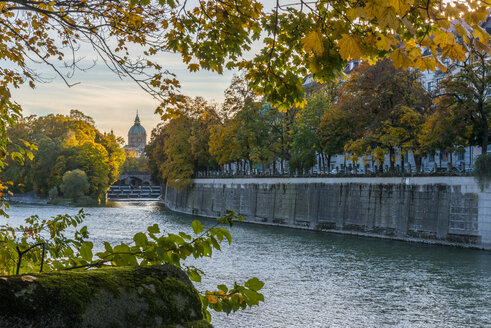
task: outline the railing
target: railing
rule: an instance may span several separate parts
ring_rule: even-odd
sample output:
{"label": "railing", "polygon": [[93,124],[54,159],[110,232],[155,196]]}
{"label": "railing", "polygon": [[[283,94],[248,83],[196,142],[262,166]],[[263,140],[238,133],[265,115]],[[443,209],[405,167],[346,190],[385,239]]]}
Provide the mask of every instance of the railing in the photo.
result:
{"label": "railing", "polygon": [[275,177],[280,178],[303,177],[414,177],[419,176],[423,177],[428,176],[473,176],[473,169],[461,170],[454,168],[449,171],[445,168],[436,168],[436,170],[426,171],[405,170],[404,172],[401,170],[386,170],[374,172],[370,171],[366,172],[363,170],[333,170],[329,172],[315,171],[299,173],[301,172],[282,172],[284,173],[267,171],[228,171],[225,170],[221,171],[197,171],[192,177],[196,179],[203,178],[262,178]]}

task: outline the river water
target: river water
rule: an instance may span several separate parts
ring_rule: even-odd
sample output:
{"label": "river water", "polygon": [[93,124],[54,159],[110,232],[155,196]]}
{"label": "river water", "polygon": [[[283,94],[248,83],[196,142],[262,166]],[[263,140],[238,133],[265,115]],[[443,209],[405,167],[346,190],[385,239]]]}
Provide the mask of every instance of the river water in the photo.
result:
{"label": "river water", "polygon": [[[212,289],[221,282],[231,286],[234,281],[241,283],[254,276],[265,282],[263,290],[265,301],[258,307],[229,315],[212,313],[214,328],[233,327],[491,327],[491,252],[377,239],[240,223],[231,228],[233,243],[224,247],[210,259],[201,260],[195,263],[207,273],[202,283],[196,286],[198,290]],[[136,232],[145,230],[147,226],[157,223],[168,232],[191,231],[190,224],[194,217],[170,212],[155,202],[130,202],[126,203],[116,203],[111,207],[85,208],[88,215],[85,222],[96,247],[101,247],[102,241],[108,241],[112,243],[129,242]],[[74,214],[79,210],[72,207],[13,205],[9,211],[10,219],[0,218],[1,223],[19,224],[24,218],[34,214],[44,217],[65,213]],[[210,227],[215,220],[201,218],[203,224]]]}

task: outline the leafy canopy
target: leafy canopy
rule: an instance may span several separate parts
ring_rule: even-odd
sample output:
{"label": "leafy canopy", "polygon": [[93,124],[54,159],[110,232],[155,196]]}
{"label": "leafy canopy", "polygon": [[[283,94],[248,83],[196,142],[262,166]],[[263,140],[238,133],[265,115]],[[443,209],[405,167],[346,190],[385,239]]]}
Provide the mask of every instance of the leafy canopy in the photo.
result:
{"label": "leafy canopy", "polygon": [[[489,2],[481,0],[454,1],[432,0],[374,0],[352,1],[343,0],[291,1],[276,1],[272,8],[266,8],[260,0],[215,0],[194,2],[179,0],[123,0],[85,0],[55,1],[38,0],[34,1],[0,1],[0,59],[8,63],[0,72],[0,87],[16,87],[25,82],[34,87],[36,82],[46,80],[34,68],[33,61],[48,65],[71,86],[70,77],[78,69],[85,69],[77,54],[81,47],[88,45],[103,62],[118,75],[128,77],[161,102],[156,112],[172,114],[186,106],[179,94],[179,83],[173,74],[156,61],[158,53],[170,51],[179,53],[191,72],[202,69],[223,73],[224,68],[244,70],[253,90],[264,95],[271,106],[286,109],[303,103],[302,77],[312,73],[317,81],[327,81],[336,76],[349,59],[363,59],[372,62],[383,57],[390,57],[396,67],[415,67],[421,69],[445,69],[438,56],[440,51],[442,59],[463,60],[470,46],[489,52],[489,35],[479,26],[489,13]],[[422,57],[422,49],[427,49],[431,55]]]}

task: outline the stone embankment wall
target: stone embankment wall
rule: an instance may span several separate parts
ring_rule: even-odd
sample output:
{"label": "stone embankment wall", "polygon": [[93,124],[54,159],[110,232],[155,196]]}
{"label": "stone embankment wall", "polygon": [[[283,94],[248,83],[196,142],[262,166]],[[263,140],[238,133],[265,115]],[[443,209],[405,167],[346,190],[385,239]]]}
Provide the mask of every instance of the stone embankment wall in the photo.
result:
{"label": "stone embankment wall", "polygon": [[481,190],[472,177],[430,177],[390,178],[357,178],[253,178],[231,179],[195,179],[192,185],[181,191],[167,187],[164,197],[165,204],[173,211],[209,217],[219,217],[225,214],[226,210],[231,210],[243,216],[245,222],[249,222],[298,228],[356,234],[387,238],[487,249],[491,249],[491,189]]}

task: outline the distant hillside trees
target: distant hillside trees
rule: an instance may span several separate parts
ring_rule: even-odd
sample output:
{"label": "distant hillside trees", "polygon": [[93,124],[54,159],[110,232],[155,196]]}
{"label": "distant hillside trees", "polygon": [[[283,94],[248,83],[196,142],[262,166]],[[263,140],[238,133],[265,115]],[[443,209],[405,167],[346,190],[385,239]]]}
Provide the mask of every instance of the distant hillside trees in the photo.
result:
{"label": "distant hillside trees", "polygon": [[120,174],[122,165],[125,160],[125,153],[122,147],[123,140],[118,139],[112,134],[104,134],[95,128],[93,119],[76,110],[72,110],[70,115],[50,115],[41,117],[31,116],[22,119],[7,132],[16,145],[24,140],[36,145],[38,149],[34,153],[34,158],[26,160],[24,166],[14,161],[10,161],[7,167],[2,173],[4,179],[13,182],[12,191],[17,192],[25,192],[33,189],[39,196],[47,196],[51,189],[62,186],[63,178],[67,171],[81,170],[86,174],[89,185],[87,195],[95,199],[102,199],[109,186],[117,180]]}

